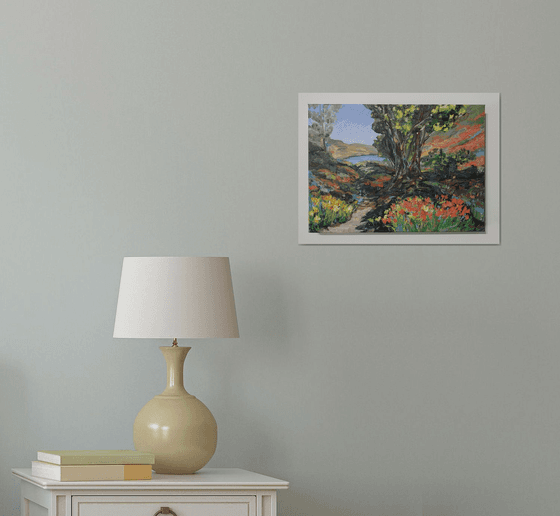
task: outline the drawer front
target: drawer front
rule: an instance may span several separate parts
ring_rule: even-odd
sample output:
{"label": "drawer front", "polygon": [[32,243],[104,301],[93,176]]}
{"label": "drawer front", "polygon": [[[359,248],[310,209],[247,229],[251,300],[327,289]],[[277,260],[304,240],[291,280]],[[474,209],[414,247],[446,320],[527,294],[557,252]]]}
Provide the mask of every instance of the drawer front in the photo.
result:
{"label": "drawer front", "polygon": [[251,496],[72,496],[72,516],[153,516],[164,507],[168,507],[178,516],[256,516],[256,496]]}

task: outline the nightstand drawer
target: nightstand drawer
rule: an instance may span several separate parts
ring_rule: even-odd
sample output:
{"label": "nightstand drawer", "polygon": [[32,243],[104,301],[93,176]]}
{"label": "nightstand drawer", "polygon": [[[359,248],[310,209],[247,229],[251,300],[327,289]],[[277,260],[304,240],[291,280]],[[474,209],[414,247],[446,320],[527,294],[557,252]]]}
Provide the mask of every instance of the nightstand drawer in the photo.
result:
{"label": "nightstand drawer", "polygon": [[257,516],[256,509],[256,496],[250,496],[72,496],[72,516],[153,516],[165,507],[169,508],[178,516]]}

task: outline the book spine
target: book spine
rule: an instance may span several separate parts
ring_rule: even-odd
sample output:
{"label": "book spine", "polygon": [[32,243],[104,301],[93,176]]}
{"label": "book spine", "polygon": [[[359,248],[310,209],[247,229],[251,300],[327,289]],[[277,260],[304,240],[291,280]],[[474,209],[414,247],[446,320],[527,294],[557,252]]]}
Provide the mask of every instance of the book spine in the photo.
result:
{"label": "book spine", "polygon": [[124,466],[124,480],[150,480],[152,477],[152,465],[132,465],[128,464]]}

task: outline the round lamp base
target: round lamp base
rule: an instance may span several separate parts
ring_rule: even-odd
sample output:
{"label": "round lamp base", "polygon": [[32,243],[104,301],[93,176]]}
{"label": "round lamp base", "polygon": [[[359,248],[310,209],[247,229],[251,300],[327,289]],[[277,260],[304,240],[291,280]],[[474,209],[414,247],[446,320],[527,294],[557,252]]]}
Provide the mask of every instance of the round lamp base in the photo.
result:
{"label": "round lamp base", "polygon": [[156,396],[143,407],[135,419],[133,435],[135,448],[140,451],[150,452],[155,455],[155,463],[152,468],[156,473],[169,474],[193,474],[208,463],[216,450],[217,440],[217,427],[215,419],[208,408],[199,400],[184,390],[182,378],[183,363],[190,348],[174,347],[160,347],[167,361],[168,371],[168,386],[162,394]]}

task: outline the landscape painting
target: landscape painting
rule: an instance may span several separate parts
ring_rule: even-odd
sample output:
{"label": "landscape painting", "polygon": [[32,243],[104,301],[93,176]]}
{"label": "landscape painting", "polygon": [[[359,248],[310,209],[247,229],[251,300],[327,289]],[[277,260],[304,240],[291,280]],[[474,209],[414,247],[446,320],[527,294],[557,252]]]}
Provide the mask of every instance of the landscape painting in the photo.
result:
{"label": "landscape painting", "polygon": [[299,209],[300,243],[329,244],[383,243],[414,244],[499,243],[499,98],[497,94],[300,94],[299,116],[300,200]]}

